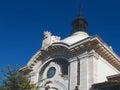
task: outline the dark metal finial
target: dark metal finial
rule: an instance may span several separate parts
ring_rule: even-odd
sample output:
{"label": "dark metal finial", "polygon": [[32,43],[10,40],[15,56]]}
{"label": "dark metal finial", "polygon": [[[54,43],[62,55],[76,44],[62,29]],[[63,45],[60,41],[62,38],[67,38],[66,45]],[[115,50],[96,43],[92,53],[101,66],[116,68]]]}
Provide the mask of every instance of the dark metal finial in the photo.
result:
{"label": "dark metal finial", "polygon": [[82,16],[82,5],[80,3],[78,11],[78,17],[81,16]]}
{"label": "dark metal finial", "polygon": [[73,29],[73,33],[76,32],[80,31],[88,33],[87,29],[88,23],[82,16],[82,5],[80,3],[78,10],[78,16],[72,23]]}

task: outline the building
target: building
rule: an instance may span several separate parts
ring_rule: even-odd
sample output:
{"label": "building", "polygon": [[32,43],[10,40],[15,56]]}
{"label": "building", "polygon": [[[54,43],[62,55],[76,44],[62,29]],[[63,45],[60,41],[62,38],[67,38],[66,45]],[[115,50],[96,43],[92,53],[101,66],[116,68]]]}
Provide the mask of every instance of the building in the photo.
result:
{"label": "building", "polygon": [[118,75],[114,75],[107,77],[108,81],[94,84],[93,86],[92,84],[92,88],[95,90],[120,90],[120,74],[116,74]]}
{"label": "building", "polygon": [[72,22],[73,30],[71,36],[68,37],[62,40],[58,36],[54,36],[49,32],[48,31],[44,32],[44,39],[42,43],[42,47],[31,59],[26,66],[20,69],[20,70],[25,72],[26,74],[30,76],[31,83],[35,83],[40,86],[40,90],[95,90],[96,85],[95,84],[107,81],[107,76],[115,75],[120,73],[120,59],[108,45],[98,36],[90,36],[87,30],[88,22],[83,18],[81,14],[79,14],[79,16]]}

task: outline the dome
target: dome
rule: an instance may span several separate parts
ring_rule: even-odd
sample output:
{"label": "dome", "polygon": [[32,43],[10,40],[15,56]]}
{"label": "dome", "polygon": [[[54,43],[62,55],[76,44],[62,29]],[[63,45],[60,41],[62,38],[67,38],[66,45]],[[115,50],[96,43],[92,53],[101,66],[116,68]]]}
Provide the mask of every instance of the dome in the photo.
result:
{"label": "dome", "polygon": [[72,35],[62,40],[62,42],[67,44],[70,45],[82,40],[88,37],[89,37],[88,33],[81,31],[79,31],[72,34]]}
{"label": "dome", "polygon": [[88,37],[89,37],[89,35],[87,29],[88,23],[82,16],[80,12],[78,16],[74,21],[73,19],[72,26],[73,26],[72,35],[62,40],[62,42],[67,44],[70,45],[82,40]]}

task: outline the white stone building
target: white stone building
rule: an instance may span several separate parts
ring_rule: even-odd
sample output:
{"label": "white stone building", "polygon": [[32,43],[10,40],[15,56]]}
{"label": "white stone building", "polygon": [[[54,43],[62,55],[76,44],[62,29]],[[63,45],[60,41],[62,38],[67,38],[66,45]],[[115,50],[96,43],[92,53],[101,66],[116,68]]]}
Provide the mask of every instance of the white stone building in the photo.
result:
{"label": "white stone building", "polygon": [[20,69],[21,71],[25,71],[27,75],[31,76],[30,77],[31,83],[35,83],[42,87],[37,90],[93,90],[92,85],[96,83],[103,82],[107,81],[106,77],[120,73],[120,59],[110,47],[102,40],[101,40],[99,36],[90,36],[87,31],[87,26],[88,24],[86,20],[80,15],[79,15],[77,19],[76,19],[72,22],[73,28],[73,30],[72,35],[62,40],[57,36],[52,36],[50,32],[46,31],[45,33],[44,31],[44,39],[42,44],[42,48],[33,56],[26,66]]}

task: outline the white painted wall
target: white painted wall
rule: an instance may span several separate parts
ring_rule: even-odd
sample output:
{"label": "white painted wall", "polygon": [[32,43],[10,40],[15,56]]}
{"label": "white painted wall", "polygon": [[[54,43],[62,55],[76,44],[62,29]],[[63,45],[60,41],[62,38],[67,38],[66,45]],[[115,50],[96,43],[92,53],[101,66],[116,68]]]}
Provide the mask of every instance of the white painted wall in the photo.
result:
{"label": "white painted wall", "polygon": [[80,61],[80,90],[87,90],[87,84],[88,82],[87,83],[88,76],[87,72],[88,74],[87,68],[87,64],[88,58],[87,57],[85,58],[81,58]]}
{"label": "white painted wall", "polygon": [[97,74],[97,80],[98,82],[102,82],[107,81],[107,78],[105,77],[112,75],[117,74],[120,72],[117,70],[104,59],[103,58],[99,58],[97,62],[97,69],[98,67]]}
{"label": "white painted wall", "polygon": [[74,61],[70,63],[70,73],[69,71],[70,75],[69,73],[70,77],[70,87],[69,85],[70,89],[70,90],[74,90],[77,83],[77,72],[76,74],[77,70],[77,61]]}

